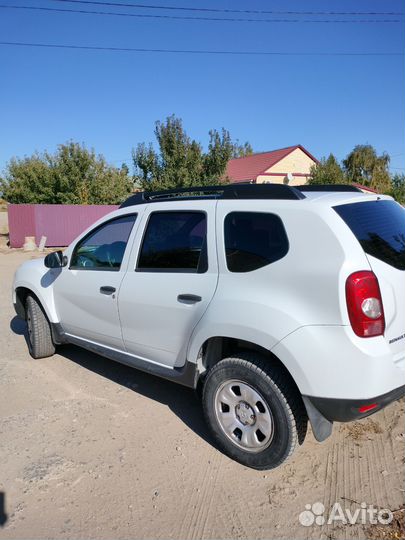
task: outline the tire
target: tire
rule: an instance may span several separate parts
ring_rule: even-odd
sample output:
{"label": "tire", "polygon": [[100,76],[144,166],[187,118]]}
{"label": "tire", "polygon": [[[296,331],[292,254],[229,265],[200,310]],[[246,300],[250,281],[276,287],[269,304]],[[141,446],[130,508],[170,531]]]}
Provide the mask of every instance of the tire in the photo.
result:
{"label": "tire", "polygon": [[275,468],[284,462],[293,452],[298,444],[303,444],[307,429],[307,414],[299,392],[291,378],[284,368],[257,354],[249,352],[241,352],[238,356],[221,360],[208,372],[203,389],[203,408],[206,421],[219,448],[231,458],[246,466],[260,470]]}
{"label": "tire", "polygon": [[36,298],[30,295],[26,298],[26,318],[28,329],[28,341],[29,351],[32,357],[35,359],[43,358],[51,356],[55,353],[55,347],[52,338],[51,329],[48,320],[42,307]]}

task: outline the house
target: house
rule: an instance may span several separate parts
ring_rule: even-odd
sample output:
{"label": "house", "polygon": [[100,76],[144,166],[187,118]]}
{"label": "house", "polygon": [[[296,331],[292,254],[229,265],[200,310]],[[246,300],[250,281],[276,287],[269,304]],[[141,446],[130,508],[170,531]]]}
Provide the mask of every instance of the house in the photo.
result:
{"label": "house", "polygon": [[363,193],[368,194],[378,194],[378,191],[370,187],[366,186],[362,184],[357,183],[353,183],[353,186],[359,188]]}
{"label": "house", "polygon": [[229,178],[231,183],[283,183],[291,185],[298,185],[307,183],[310,172],[310,167],[318,163],[318,160],[313,156],[301,145],[297,145],[267,152],[257,153],[244,157],[232,159],[228,162],[226,170],[225,176]]}

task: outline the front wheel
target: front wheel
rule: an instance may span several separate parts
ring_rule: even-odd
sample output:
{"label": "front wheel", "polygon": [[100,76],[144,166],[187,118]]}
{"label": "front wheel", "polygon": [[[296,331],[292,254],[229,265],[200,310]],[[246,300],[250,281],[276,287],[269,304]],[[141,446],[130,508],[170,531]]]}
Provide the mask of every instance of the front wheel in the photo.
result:
{"label": "front wheel", "polygon": [[29,351],[32,357],[36,359],[52,356],[55,352],[55,347],[52,338],[51,329],[48,320],[42,307],[34,296],[29,295],[26,300],[26,318],[28,330],[28,341]]}
{"label": "front wheel", "polygon": [[269,469],[277,467],[291,455],[297,445],[303,442],[307,428],[307,417],[304,405],[297,389],[290,377],[285,371],[270,360],[253,353],[247,352],[234,357],[222,360],[209,371],[203,388],[203,409],[209,427],[219,447],[233,459],[247,466],[257,469]]}

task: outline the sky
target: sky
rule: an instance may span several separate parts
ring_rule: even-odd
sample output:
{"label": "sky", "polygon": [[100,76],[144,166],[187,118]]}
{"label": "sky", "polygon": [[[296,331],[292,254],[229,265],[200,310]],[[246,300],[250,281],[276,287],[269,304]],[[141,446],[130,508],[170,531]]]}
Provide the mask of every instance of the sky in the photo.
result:
{"label": "sky", "polygon": [[[320,53],[324,55],[260,56],[156,53],[58,49],[0,45],[0,174],[12,156],[22,157],[37,151],[54,151],[58,144],[73,140],[93,148],[114,165],[131,164],[131,150],[140,142],[154,142],[154,123],[172,114],[182,118],[187,134],[207,146],[209,129],[225,127],[241,143],[249,141],[257,153],[300,143],[318,158],[333,153],[341,160],[358,144],[371,143],[378,151],[390,153],[392,172],[405,172],[405,56],[328,56],[323,53],[405,53],[405,16],[380,16],[379,19],[396,19],[401,23],[303,22],[308,19],[329,20],[377,19],[376,16],[287,15],[218,13],[77,4],[52,0],[1,0],[1,6],[26,6],[176,16],[266,19],[297,19],[302,22],[234,22],[91,15],[75,13],[0,8],[0,41],[88,46],[196,50],[261,51],[291,53]],[[113,2],[222,9],[297,11],[364,11],[405,12],[405,1],[398,0],[109,0]]]}

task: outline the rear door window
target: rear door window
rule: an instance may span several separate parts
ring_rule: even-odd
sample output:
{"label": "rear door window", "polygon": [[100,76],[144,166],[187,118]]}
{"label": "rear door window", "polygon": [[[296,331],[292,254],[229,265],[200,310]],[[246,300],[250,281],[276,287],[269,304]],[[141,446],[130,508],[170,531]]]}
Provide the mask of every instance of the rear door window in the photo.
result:
{"label": "rear door window", "polygon": [[335,206],[334,209],[350,228],[363,248],[366,253],[400,270],[405,270],[405,209],[395,202],[390,200],[377,200],[372,201]]}
{"label": "rear door window", "polygon": [[144,237],[136,271],[151,272],[167,272],[200,273],[206,272],[208,267],[207,250],[207,217],[205,213],[200,211],[168,211],[151,213]]}
{"label": "rear door window", "polygon": [[228,270],[232,272],[250,272],[275,262],[285,256],[289,249],[289,243],[284,226],[279,216],[270,213],[250,212],[230,212],[225,219],[224,230],[226,259]]}

